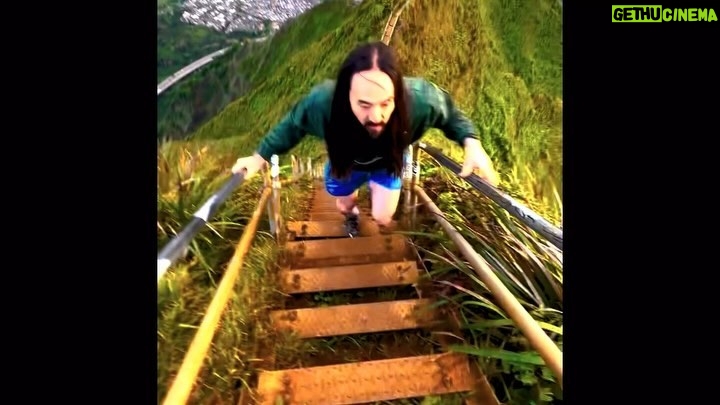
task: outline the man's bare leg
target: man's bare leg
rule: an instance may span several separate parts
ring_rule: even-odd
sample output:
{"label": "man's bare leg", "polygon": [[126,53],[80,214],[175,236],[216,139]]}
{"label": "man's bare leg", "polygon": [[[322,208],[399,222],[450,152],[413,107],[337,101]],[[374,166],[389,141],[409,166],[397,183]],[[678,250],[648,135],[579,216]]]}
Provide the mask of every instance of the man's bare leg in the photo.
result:
{"label": "man's bare leg", "polygon": [[371,181],[369,184],[371,190],[372,208],[372,214],[373,218],[380,227],[381,231],[387,232],[392,229],[393,222],[392,218],[397,208],[402,190],[395,190],[389,189]]}
{"label": "man's bare leg", "polygon": [[351,214],[359,215],[359,210],[357,206],[357,202],[359,191],[360,190],[356,190],[353,194],[346,196],[336,198],[336,205],[340,212],[346,215]]}

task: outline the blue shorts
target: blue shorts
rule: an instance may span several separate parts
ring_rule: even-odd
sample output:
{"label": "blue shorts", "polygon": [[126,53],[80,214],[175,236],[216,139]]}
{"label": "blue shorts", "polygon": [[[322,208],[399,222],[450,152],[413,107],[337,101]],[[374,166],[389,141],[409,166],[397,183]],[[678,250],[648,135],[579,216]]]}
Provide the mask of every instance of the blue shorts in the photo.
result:
{"label": "blue shorts", "polygon": [[345,180],[340,180],[331,176],[329,162],[327,162],[324,167],[325,186],[328,193],[333,196],[338,197],[348,196],[352,194],[364,184],[371,181],[385,188],[392,190],[400,190],[402,185],[402,179],[391,174],[384,169],[373,171],[352,171],[349,178]]}

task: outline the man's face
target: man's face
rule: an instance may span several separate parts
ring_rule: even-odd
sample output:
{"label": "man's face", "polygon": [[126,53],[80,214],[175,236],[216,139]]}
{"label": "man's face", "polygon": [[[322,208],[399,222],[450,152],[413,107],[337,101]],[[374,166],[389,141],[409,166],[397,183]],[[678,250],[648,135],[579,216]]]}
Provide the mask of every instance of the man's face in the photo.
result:
{"label": "man's face", "polygon": [[381,134],[395,108],[394,97],[394,86],[389,76],[380,70],[370,70],[356,73],[351,80],[350,93],[349,95],[351,107],[354,114],[367,130],[372,138],[376,138]]}

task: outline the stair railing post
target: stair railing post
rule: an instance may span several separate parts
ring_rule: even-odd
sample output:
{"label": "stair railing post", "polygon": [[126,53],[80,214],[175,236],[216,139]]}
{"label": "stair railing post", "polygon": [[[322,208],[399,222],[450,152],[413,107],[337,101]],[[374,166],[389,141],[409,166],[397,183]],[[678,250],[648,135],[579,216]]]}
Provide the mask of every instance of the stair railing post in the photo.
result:
{"label": "stair railing post", "polygon": [[[275,221],[275,216],[273,210],[272,199],[268,199],[266,206],[270,231],[273,235],[275,234],[277,225]],[[262,171],[264,183],[264,188],[271,188],[272,186],[271,170],[266,166],[265,166]]]}
{"label": "stair railing post", "polygon": [[320,160],[318,163],[319,171],[318,175],[319,179],[324,179],[325,177],[325,167],[327,163],[328,165],[328,161],[326,159],[324,160]]}
{"label": "stair railing post", "polygon": [[301,169],[299,165],[298,166],[298,161],[295,155],[291,155],[291,157],[292,177],[295,179],[299,177],[301,173]]}
{"label": "stair railing post", "polygon": [[403,154],[402,186],[404,195],[403,202],[403,207],[402,211],[404,219],[407,220],[406,215],[410,213],[412,201],[411,198],[412,194],[413,166],[413,146],[409,145],[405,150]]}
{"label": "stair railing post", "polygon": [[270,171],[272,191],[272,197],[268,203],[268,211],[271,215],[270,223],[271,225],[271,232],[275,237],[277,241],[281,240],[283,226],[281,212],[281,187],[280,174],[279,155],[272,155],[271,160],[271,167]]}
{"label": "stair railing post", "polygon": [[418,196],[414,191],[415,186],[420,184],[420,148],[416,144],[412,151],[412,176],[410,188],[409,192],[411,195],[411,214],[410,223],[412,229],[417,225],[417,218]]}

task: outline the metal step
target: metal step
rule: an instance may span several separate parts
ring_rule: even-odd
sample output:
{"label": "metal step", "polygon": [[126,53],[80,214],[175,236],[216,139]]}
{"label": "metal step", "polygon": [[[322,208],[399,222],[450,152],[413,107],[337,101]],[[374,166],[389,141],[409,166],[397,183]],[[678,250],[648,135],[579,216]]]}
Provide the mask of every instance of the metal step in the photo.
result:
{"label": "metal step", "polygon": [[344,216],[338,212],[332,213],[334,212],[321,212],[317,213],[311,213],[307,215],[304,219],[308,221],[319,221],[340,220],[344,220]]}
{"label": "metal step", "polygon": [[445,353],[439,354],[307,368],[262,372],[259,376],[259,404],[272,404],[337,405],[367,403],[397,399],[466,392],[473,390],[474,384],[467,356],[463,354]]}
{"label": "metal step", "polygon": [[[345,237],[349,237],[344,224],[344,220],[337,220],[315,221],[292,221],[286,223],[287,231],[293,234],[293,237],[297,239],[314,238]],[[359,236],[373,236],[379,234],[379,228],[375,221],[364,219],[360,219],[358,226]]]}
{"label": "metal step", "polygon": [[331,267],[300,269],[289,269],[281,270],[279,274],[281,290],[288,294],[293,294],[334,291],[366,288],[383,287],[399,285],[411,285],[417,281],[419,274],[416,263],[412,261],[399,261],[397,262],[379,263]]}
{"label": "metal step", "polygon": [[337,212],[338,208],[334,203],[332,204],[326,203],[328,204],[322,203],[324,204],[313,204],[309,207],[311,212],[326,211],[330,212],[334,211]]}
{"label": "metal step", "polygon": [[288,241],[285,246],[290,266],[295,269],[302,268],[349,265],[360,264],[379,263],[395,261],[400,261],[411,258],[410,250],[403,235],[392,234],[363,237],[299,241]]}
{"label": "metal step", "polygon": [[356,304],[274,311],[270,313],[270,320],[277,331],[292,331],[300,338],[312,338],[392,331],[429,327],[433,325],[435,320],[435,313],[429,305],[433,302],[427,299],[403,300],[379,302],[363,304]]}
{"label": "metal step", "polygon": [[[315,221],[338,220],[344,220],[345,216],[336,208],[319,209],[315,209],[311,208],[309,212],[305,216],[305,221]],[[371,209],[362,208],[360,210],[359,219],[372,219]]]}

